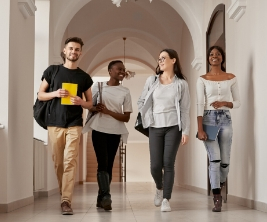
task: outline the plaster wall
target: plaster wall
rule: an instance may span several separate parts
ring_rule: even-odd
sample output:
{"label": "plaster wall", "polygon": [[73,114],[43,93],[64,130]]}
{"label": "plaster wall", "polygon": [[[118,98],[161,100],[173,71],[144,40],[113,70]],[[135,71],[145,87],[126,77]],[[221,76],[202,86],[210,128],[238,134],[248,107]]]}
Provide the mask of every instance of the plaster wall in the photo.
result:
{"label": "plaster wall", "polygon": [[1,85],[0,90],[2,95],[1,98],[3,101],[1,108],[1,121],[4,125],[5,129],[1,130],[1,158],[5,159],[1,163],[1,178],[0,203],[5,205],[19,200],[33,197],[33,143],[32,139],[33,131],[32,106],[33,96],[33,72],[34,50],[34,20],[33,16],[25,19],[19,10],[17,1],[1,1],[1,10],[2,8],[1,18],[3,30],[3,34],[1,41],[3,45],[3,49],[6,53],[3,59],[3,63],[1,66]]}
{"label": "plaster wall", "polygon": [[0,73],[1,77],[0,86],[0,92],[2,96],[0,98],[1,109],[0,110],[0,123],[6,127],[4,129],[0,129],[0,174],[3,179],[0,180],[0,204],[7,202],[7,190],[8,184],[7,177],[8,171],[7,167],[8,145],[8,127],[7,129],[8,123],[8,95],[9,85],[8,87],[9,79],[9,45],[10,39],[9,41],[10,23],[10,2],[7,0],[3,0],[0,4],[3,11],[0,15],[0,23],[3,32],[1,36],[0,47],[4,50],[6,56],[2,56],[2,64],[0,67]]}

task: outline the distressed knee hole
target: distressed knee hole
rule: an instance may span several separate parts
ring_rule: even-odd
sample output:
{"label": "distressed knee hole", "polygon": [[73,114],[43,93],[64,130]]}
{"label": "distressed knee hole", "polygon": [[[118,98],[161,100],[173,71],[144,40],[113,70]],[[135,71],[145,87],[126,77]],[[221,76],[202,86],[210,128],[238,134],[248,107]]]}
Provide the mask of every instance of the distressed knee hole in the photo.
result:
{"label": "distressed knee hole", "polygon": [[221,166],[222,168],[226,168],[230,165],[228,164],[223,164],[222,162]]}
{"label": "distressed knee hole", "polygon": [[209,161],[211,162],[218,163],[222,161],[220,160],[212,160],[214,161]]}

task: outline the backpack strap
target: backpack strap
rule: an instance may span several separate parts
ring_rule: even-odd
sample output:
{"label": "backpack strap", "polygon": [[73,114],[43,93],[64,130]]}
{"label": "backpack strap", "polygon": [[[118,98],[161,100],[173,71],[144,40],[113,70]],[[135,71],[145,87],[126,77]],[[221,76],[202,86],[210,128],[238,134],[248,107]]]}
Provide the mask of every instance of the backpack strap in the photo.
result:
{"label": "backpack strap", "polygon": [[98,82],[98,86],[100,99],[100,103],[102,103],[102,92],[103,86],[103,82]]}
{"label": "backpack strap", "polygon": [[53,68],[53,72],[51,77],[50,90],[51,92],[53,90],[54,82],[55,77],[58,72],[59,68],[59,65],[54,65]]}

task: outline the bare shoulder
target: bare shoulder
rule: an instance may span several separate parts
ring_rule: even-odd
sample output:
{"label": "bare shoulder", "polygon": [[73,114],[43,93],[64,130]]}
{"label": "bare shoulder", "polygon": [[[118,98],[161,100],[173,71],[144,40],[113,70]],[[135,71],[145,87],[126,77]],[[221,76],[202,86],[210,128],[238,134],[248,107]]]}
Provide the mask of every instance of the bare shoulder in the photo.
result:
{"label": "bare shoulder", "polygon": [[207,81],[207,76],[208,78],[207,74],[203,74],[205,75],[201,75],[200,77],[206,79]]}
{"label": "bare shoulder", "polygon": [[234,74],[230,73],[226,73],[228,78],[228,80],[230,80],[236,77]]}

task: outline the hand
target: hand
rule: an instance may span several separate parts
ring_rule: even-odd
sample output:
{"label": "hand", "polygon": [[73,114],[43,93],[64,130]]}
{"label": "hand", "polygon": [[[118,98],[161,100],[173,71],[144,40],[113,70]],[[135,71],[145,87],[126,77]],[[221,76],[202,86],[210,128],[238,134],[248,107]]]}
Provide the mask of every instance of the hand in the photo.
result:
{"label": "hand", "polygon": [[216,109],[217,109],[224,106],[225,104],[225,102],[222,102],[216,101],[210,104],[210,106],[212,106]]}
{"label": "hand", "polygon": [[96,106],[96,111],[106,114],[108,114],[109,111],[104,104],[98,103]]}
{"label": "hand", "polygon": [[181,145],[183,145],[187,144],[189,139],[188,135],[183,134],[182,136]]}
{"label": "hand", "polygon": [[68,97],[69,93],[67,90],[63,89],[57,89],[59,90],[55,91],[55,97],[61,98],[64,97]]}
{"label": "hand", "polygon": [[201,140],[207,140],[207,134],[202,130],[203,131],[198,131],[198,139]]}
{"label": "hand", "polygon": [[85,101],[83,100],[78,96],[70,96],[70,100],[73,105],[83,105],[81,104]]}

